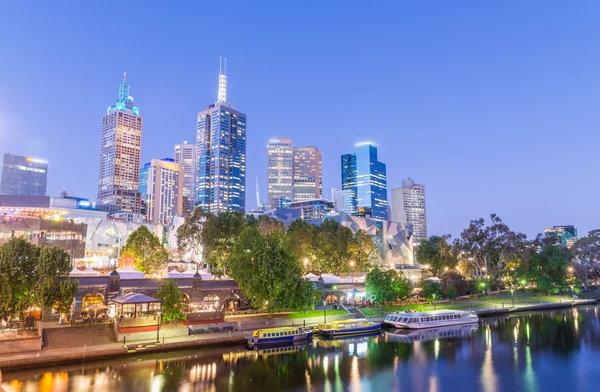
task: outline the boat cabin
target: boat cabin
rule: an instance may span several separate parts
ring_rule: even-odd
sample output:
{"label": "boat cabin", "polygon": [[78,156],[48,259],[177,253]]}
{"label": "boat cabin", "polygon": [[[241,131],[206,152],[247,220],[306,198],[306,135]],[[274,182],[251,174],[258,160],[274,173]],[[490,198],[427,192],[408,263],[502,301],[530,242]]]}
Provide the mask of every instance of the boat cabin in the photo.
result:
{"label": "boat cabin", "polygon": [[275,338],[280,337],[301,335],[305,333],[302,328],[286,327],[281,328],[260,329],[253,331],[252,336],[260,338]]}

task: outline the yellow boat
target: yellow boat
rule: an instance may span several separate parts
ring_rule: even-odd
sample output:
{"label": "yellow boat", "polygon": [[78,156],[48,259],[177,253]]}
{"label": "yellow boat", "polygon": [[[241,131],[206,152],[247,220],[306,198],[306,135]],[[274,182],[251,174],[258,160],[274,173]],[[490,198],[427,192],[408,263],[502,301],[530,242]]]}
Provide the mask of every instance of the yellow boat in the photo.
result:
{"label": "yellow boat", "polygon": [[280,327],[278,328],[274,328],[258,329],[254,331],[251,336],[246,338],[249,344],[253,346],[259,345],[288,343],[306,340],[310,339],[314,333],[310,329],[299,327]]}

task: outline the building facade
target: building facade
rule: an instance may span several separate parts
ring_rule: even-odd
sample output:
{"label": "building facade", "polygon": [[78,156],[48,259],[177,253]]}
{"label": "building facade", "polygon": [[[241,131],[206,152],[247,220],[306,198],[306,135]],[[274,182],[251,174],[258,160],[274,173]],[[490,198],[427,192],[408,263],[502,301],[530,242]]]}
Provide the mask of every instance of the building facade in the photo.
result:
{"label": "building facade", "polygon": [[357,215],[359,208],[364,211],[369,209],[372,219],[384,220],[388,219],[387,187],[386,172],[386,165],[378,160],[377,153],[377,146],[371,143],[359,143],[355,145],[355,152],[351,154],[344,154],[341,158],[342,189],[346,213]]}
{"label": "building facade", "polygon": [[116,103],[108,108],[103,118],[102,132],[100,150],[100,164],[98,186],[98,207],[105,211],[112,212],[122,211],[126,212],[141,213],[141,199],[138,187],[139,182],[142,132],[142,118],[139,114],[139,110],[134,104],[133,97],[129,96],[130,88],[126,83],[126,73],[119,88],[119,93]]}
{"label": "building facade", "polygon": [[292,161],[293,157],[292,140],[287,138],[272,138],[268,140],[267,148],[268,152],[268,199],[267,203],[269,208],[278,208],[292,201],[293,193]]}
{"label": "building facade", "polygon": [[47,177],[48,165],[47,161],[35,158],[15,155],[7,153],[4,156],[0,176],[0,194],[11,195],[38,196],[45,196],[47,187]]}
{"label": "building facade", "polygon": [[146,162],[144,166],[140,168],[139,181],[138,189],[140,193],[140,197],[143,202],[145,203],[147,202],[148,194],[148,173],[150,166],[150,162]]}
{"label": "building facade", "polygon": [[319,219],[331,216],[336,214],[335,209],[333,202],[323,199],[316,199],[312,200],[295,201],[290,203],[288,208],[295,208],[301,210],[301,215],[302,219],[306,220]]}
{"label": "building facade", "polygon": [[544,236],[547,238],[555,238],[555,244],[566,248],[570,248],[578,239],[577,230],[574,226],[570,225],[564,226],[553,226],[552,228],[548,228],[544,229]]}
{"label": "building facade", "polygon": [[174,148],[174,159],[176,163],[181,165],[183,172],[183,188],[182,192],[183,208],[183,214],[186,215],[193,210],[194,191],[195,171],[195,146],[184,140],[183,144],[177,144]]}
{"label": "building facade", "polygon": [[332,199],[334,206],[335,210],[338,212],[345,212],[344,201],[343,191],[341,189],[337,189],[333,188],[332,191]]}
{"label": "building facade", "polygon": [[183,204],[182,200],[183,176],[183,170],[180,164],[176,163],[171,159],[163,160],[154,159],[150,162],[150,166],[148,172],[148,191],[147,214],[147,222],[154,224],[171,225],[175,216],[182,215]]}
{"label": "building facade", "polygon": [[392,221],[399,222],[405,226],[412,232],[416,242],[428,239],[427,238],[426,205],[425,196],[425,189],[423,184],[415,184],[411,178],[402,181],[402,187],[392,189]]}
{"label": "building facade", "polygon": [[226,67],[222,66],[220,70],[218,96],[217,102],[208,106],[197,115],[195,205],[203,208],[205,212],[216,213],[227,211],[245,211],[246,175],[246,114],[236,110],[226,101],[226,90],[227,84]]}
{"label": "building facade", "polygon": [[293,200],[294,202],[318,199],[322,198],[322,154],[321,150],[315,147],[309,146],[307,147],[295,147],[293,150],[293,161],[292,165],[293,173]]}

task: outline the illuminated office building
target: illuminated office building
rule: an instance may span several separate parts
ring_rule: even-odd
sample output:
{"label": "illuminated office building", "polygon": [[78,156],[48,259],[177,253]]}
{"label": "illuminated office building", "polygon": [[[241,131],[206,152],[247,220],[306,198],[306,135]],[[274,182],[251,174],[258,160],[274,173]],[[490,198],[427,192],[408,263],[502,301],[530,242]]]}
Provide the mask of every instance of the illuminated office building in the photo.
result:
{"label": "illuminated office building", "polygon": [[0,177],[0,194],[11,195],[36,196],[46,196],[47,180],[48,162],[40,159],[15,155],[7,153],[4,156]]}
{"label": "illuminated office building", "polygon": [[293,201],[296,202],[318,199],[322,198],[322,151],[315,147],[310,146],[308,147],[295,147],[293,150]]}
{"label": "illuminated office building", "polygon": [[174,216],[182,215],[183,202],[182,204],[183,170],[180,164],[176,163],[171,159],[152,159],[148,168],[147,209],[147,221],[152,224],[170,225],[173,221]]}
{"label": "illuminated office building", "polygon": [[268,208],[274,208],[283,207],[283,204],[291,203],[293,194],[292,161],[293,152],[292,145],[292,140],[287,138],[272,138],[268,140],[267,148],[268,152]]}
{"label": "illuminated office building", "polygon": [[412,232],[414,237],[417,242],[427,239],[426,207],[425,198],[425,192],[424,185],[420,184],[415,184],[411,178],[402,181],[402,187],[392,189],[392,221],[400,222]]}
{"label": "illuminated office building", "polygon": [[193,208],[195,172],[195,145],[184,141],[183,144],[177,144],[174,148],[174,161],[182,166],[183,174],[183,189],[182,193],[183,205],[183,212],[186,216]]}

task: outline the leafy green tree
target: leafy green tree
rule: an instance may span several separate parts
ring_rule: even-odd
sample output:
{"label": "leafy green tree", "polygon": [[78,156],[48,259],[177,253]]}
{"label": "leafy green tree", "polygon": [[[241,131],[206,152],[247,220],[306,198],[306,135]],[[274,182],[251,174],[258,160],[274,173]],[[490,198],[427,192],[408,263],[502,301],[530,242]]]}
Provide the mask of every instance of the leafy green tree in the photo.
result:
{"label": "leafy green tree", "polygon": [[202,242],[205,258],[205,260],[213,271],[217,270],[221,270],[226,273],[225,264],[237,239],[246,226],[255,224],[257,220],[253,217],[246,219],[242,212],[237,211],[235,212],[222,212],[217,215],[211,214],[207,214],[202,231]]}
{"label": "leafy green tree", "polygon": [[139,271],[149,274],[154,274],[158,272],[168,264],[168,251],[163,247],[159,238],[154,233],[150,232],[146,226],[142,225],[130,234],[121,254],[126,255],[132,255],[135,259],[135,268]]}
{"label": "leafy green tree", "polygon": [[187,215],[183,224],[179,226],[176,233],[178,250],[184,253],[191,252],[194,256],[195,262],[201,262],[203,249],[202,246],[202,235],[203,225],[206,219],[206,215],[201,207],[196,207],[192,214]]}
{"label": "leafy green tree", "polygon": [[366,271],[370,265],[370,258],[373,252],[378,252],[371,236],[366,233],[362,230],[360,230],[355,233],[350,245],[350,249],[351,257],[355,264],[352,269],[355,271]]}
{"label": "leafy green tree", "polygon": [[281,233],[285,233],[285,226],[283,222],[278,220],[275,218],[264,215],[261,215],[257,220],[258,230],[259,228],[260,233],[264,235],[268,233],[273,233],[277,232]]}
{"label": "leafy green tree", "polygon": [[578,240],[571,248],[574,259],[573,265],[575,276],[576,276],[583,281],[584,287],[587,291],[590,279],[597,278],[600,273],[600,228],[589,232],[587,237],[584,237]]}
{"label": "leafy green tree", "polygon": [[419,282],[418,287],[422,289],[421,294],[427,301],[431,302],[436,299],[441,299],[442,297],[441,285],[437,282],[435,282],[429,279],[423,279]]}
{"label": "leafy green tree", "polygon": [[307,222],[301,219],[296,219],[289,225],[287,235],[288,233],[289,245],[291,250],[302,263],[303,267],[306,260],[306,269],[309,270],[316,267],[312,265],[315,260],[315,248],[314,250],[316,233],[318,229],[316,226],[308,224]]}
{"label": "leafy green tree", "polygon": [[58,282],[45,282],[42,290],[41,297],[43,298],[42,303],[44,307],[54,307],[60,315],[66,315],[70,313],[73,303],[74,298],[78,288],[78,281],[66,278]]}
{"label": "leafy green tree", "polygon": [[451,286],[452,287],[448,287],[446,291],[446,296],[449,300],[453,300],[457,298],[457,290],[456,288]]}
{"label": "leafy green tree", "polygon": [[235,243],[226,262],[226,266],[230,275],[239,285],[241,290],[254,306],[261,308],[270,313],[278,311],[291,310],[302,311],[312,306],[314,299],[314,289],[311,282],[303,278],[303,273],[297,256],[291,251],[286,234],[280,231],[268,232],[262,235],[258,227],[251,225],[244,229]]}
{"label": "leafy green tree", "polygon": [[441,290],[444,295],[449,298],[448,292],[452,287],[455,293],[455,297],[458,295],[465,295],[467,291],[467,282],[464,276],[455,271],[450,270],[445,272],[440,275],[440,282]]}
{"label": "leafy green tree", "polygon": [[0,319],[6,319],[18,314],[22,317],[27,309],[33,306],[48,307],[54,305],[60,298],[56,296],[57,291],[49,288],[59,286],[61,279],[67,278],[71,268],[70,255],[62,249],[36,246],[21,238],[13,238],[0,247]]}
{"label": "leafy green tree", "polygon": [[162,319],[168,321],[185,320],[183,295],[178,286],[177,282],[173,279],[168,279],[162,282],[157,293],[157,297],[162,301]]}
{"label": "leafy green tree", "polygon": [[546,293],[556,294],[563,291],[568,291],[569,286],[568,275],[569,262],[572,255],[570,251],[556,245],[549,245],[542,248],[541,252],[531,251],[525,253],[523,258],[527,268],[526,274],[527,280],[535,283],[538,291]]}
{"label": "leafy green tree", "polygon": [[416,252],[416,258],[419,264],[424,265],[428,265],[434,276],[438,276],[446,269],[454,269],[458,263],[458,260],[451,246],[448,241],[449,236],[431,236],[431,237],[420,242]]}
{"label": "leafy green tree", "polygon": [[403,300],[409,298],[412,291],[412,286],[409,280],[402,274],[398,274],[394,269],[384,269],[376,267],[367,272],[365,283],[365,289],[367,298],[372,302],[381,306],[388,302],[392,302],[399,299]]}
{"label": "leafy green tree", "polygon": [[348,228],[331,219],[326,219],[319,227],[316,234],[314,247],[315,257],[313,264],[313,269],[338,275],[350,271],[350,262],[352,258],[352,254],[350,249],[354,239],[352,231]]}

